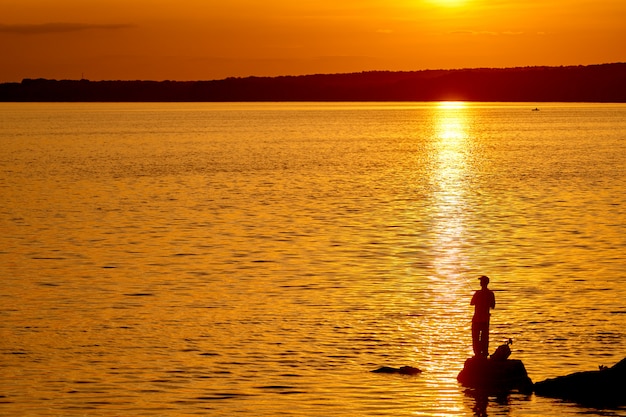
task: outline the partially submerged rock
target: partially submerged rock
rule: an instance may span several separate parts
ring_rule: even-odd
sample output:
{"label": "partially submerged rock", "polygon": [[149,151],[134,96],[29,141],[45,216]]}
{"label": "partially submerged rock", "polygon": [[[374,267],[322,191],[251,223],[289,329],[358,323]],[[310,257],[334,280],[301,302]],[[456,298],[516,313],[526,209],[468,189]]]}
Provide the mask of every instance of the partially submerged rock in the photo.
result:
{"label": "partially submerged rock", "polygon": [[609,406],[613,406],[626,405],[626,357],[610,368],[601,367],[601,369],[596,371],[591,371],[579,372],[564,376],[545,380],[535,384],[535,393],[538,395],[569,400],[583,404]]}
{"label": "partially submerged rock", "polygon": [[399,374],[406,375],[416,375],[422,373],[422,370],[414,367],[408,366],[403,366],[399,368],[384,366],[370,372],[377,373]]}
{"label": "partially submerged rock", "polygon": [[467,359],[462,370],[456,378],[463,385],[469,388],[480,389],[491,391],[508,391],[517,390],[521,392],[532,392],[533,384],[527,373],[522,361],[509,359],[501,360],[477,356]]}

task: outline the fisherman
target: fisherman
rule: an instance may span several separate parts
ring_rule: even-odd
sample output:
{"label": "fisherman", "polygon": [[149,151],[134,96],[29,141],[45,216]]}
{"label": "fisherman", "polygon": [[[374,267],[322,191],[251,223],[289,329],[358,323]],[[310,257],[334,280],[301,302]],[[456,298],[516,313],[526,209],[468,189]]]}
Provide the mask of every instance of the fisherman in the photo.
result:
{"label": "fisherman", "polygon": [[469,304],[475,307],[474,315],[472,319],[472,333],[473,349],[475,356],[488,357],[489,337],[489,332],[490,310],[495,308],[495,297],[493,291],[487,288],[489,283],[489,278],[483,275],[479,278],[481,289],[475,292]]}

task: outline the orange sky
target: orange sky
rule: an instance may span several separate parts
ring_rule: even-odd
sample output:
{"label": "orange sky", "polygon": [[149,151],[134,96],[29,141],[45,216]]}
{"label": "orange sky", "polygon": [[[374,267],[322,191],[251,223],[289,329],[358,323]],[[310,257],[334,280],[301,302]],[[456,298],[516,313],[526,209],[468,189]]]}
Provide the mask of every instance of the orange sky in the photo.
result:
{"label": "orange sky", "polygon": [[82,76],[92,80],[142,79],[159,80],[204,80],[238,76],[288,75],[386,70],[411,70],[449,68],[590,64],[626,61],[626,0],[251,0],[0,0],[0,82],[19,81],[24,78],[78,79]]}

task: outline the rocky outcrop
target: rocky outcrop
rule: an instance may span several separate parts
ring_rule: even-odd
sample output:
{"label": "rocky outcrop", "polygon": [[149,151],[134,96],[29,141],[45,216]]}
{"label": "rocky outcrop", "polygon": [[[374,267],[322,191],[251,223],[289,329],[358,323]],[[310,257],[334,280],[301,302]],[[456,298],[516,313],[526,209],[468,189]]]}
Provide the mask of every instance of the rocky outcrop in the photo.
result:
{"label": "rocky outcrop", "polygon": [[565,399],[586,405],[603,406],[613,406],[626,405],[626,358],[609,368],[601,367],[601,370],[593,371],[579,372],[568,375],[555,378],[549,379],[536,383],[534,388],[536,395]]}
{"label": "rocky outcrop", "polygon": [[377,373],[399,374],[406,375],[416,375],[422,373],[422,370],[414,367],[408,366],[403,366],[399,368],[384,366],[370,372]]}
{"label": "rocky outcrop", "polygon": [[516,390],[522,392],[532,392],[533,384],[527,373],[522,361],[509,359],[501,360],[482,357],[473,357],[466,360],[464,367],[457,377],[457,380],[463,385],[469,388],[489,390],[490,391],[511,391]]}

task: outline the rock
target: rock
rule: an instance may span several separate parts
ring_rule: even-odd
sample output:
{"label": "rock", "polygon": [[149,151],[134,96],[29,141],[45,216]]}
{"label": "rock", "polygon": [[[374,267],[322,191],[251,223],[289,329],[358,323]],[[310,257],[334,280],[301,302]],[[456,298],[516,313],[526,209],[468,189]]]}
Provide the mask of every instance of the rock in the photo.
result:
{"label": "rock", "polygon": [[626,405],[626,357],[610,368],[600,366],[600,370],[594,371],[579,372],[563,376],[542,381],[535,384],[535,391],[536,395],[563,399],[573,401],[584,405],[601,406],[615,406]]}
{"label": "rock", "polygon": [[527,373],[522,361],[509,359],[489,359],[485,357],[473,357],[466,360],[464,367],[457,377],[457,380],[463,385],[470,388],[487,390],[492,391],[509,391],[516,390],[527,393],[532,392],[533,384]]}
{"label": "rock", "polygon": [[416,375],[422,373],[422,370],[414,367],[408,366],[403,366],[399,368],[384,366],[370,372],[377,373],[402,374],[403,375]]}

